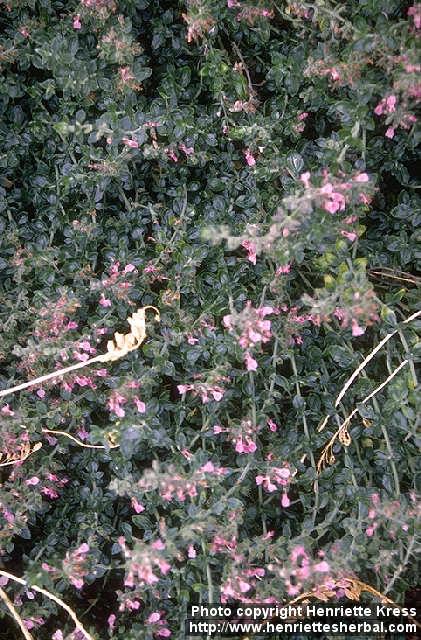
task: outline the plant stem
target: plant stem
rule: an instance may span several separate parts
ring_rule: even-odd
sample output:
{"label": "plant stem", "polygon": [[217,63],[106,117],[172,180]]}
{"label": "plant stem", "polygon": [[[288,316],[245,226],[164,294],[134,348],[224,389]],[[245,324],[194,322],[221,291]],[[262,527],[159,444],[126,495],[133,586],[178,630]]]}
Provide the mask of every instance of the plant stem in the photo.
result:
{"label": "plant stem", "polygon": [[[305,411],[305,407],[303,407],[302,416],[302,420],[304,433],[309,446],[309,455],[315,476],[314,484],[313,486],[315,497],[312,515],[312,519],[313,527],[315,524],[319,503],[319,486],[317,474],[317,470],[315,458],[311,446],[311,441]],[[297,396],[302,398],[300,386],[298,379],[298,372],[295,357],[293,352],[291,352],[290,359],[295,378],[295,384]]]}

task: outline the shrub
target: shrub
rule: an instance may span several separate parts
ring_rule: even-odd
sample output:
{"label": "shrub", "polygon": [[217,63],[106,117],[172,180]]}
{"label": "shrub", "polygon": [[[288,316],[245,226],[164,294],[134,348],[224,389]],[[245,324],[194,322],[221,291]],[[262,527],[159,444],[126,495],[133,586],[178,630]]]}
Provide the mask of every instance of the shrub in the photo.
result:
{"label": "shrub", "polygon": [[[400,603],[415,585],[417,431],[416,367],[420,206],[415,175],[419,129],[415,113],[420,97],[418,42],[421,25],[421,5],[393,0],[306,1],[168,0],[2,0],[1,5],[0,67],[1,151],[0,160],[1,386],[4,390],[77,363],[80,368],[16,393],[0,395],[1,481],[0,492],[2,620],[9,638],[20,636],[19,622],[38,639],[114,638],[120,640],[181,637],[188,604],[200,602],[288,602],[309,592],[322,599],[327,587],[337,596],[353,594],[348,585],[357,580]],[[126,318],[147,305],[160,310],[160,323],[148,314],[143,345],[110,362],[85,363],[105,352],[115,332],[128,336]]]}

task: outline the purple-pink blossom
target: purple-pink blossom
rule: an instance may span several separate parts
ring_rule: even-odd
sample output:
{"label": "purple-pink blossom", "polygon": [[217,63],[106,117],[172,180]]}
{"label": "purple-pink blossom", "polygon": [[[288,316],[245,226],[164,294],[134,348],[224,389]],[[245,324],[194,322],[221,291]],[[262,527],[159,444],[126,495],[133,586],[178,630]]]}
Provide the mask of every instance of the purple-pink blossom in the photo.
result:
{"label": "purple-pink blossom", "polygon": [[144,505],[138,501],[136,497],[132,497],[131,500],[131,504],[135,512],[138,514],[144,511],[145,509]]}
{"label": "purple-pink blossom", "polygon": [[121,139],[124,145],[129,147],[130,148],[139,148],[139,145],[137,141],[132,139],[129,139],[125,137]]}
{"label": "purple-pink blossom", "polygon": [[103,293],[102,293],[100,298],[99,303],[102,307],[106,308],[107,307],[111,307],[111,303],[112,304],[110,299],[106,299]]}
{"label": "purple-pink blossom", "polygon": [[243,151],[243,152],[247,165],[251,167],[256,165],[256,160],[253,154],[250,149],[247,149]]}
{"label": "purple-pink blossom", "polygon": [[248,240],[244,240],[241,245],[244,249],[245,248],[248,253],[248,259],[252,264],[256,265],[257,257],[256,248],[256,244],[252,241]]}
{"label": "purple-pink blossom", "polygon": [[133,402],[134,402],[139,413],[145,413],[146,409],[146,407],[145,403],[138,398],[138,396],[134,396],[133,398]]}
{"label": "purple-pink blossom", "polygon": [[363,335],[365,332],[365,328],[360,326],[357,321],[356,319],[352,319],[351,328],[352,326],[352,335],[353,337],[357,337]]}
{"label": "purple-pink blossom", "polygon": [[288,493],[283,493],[281,499],[281,504],[283,508],[286,508],[290,506],[290,500],[287,494]]}
{"label": "purple-pink blossom", "polygon": [[1,413],[4,415],[10,416],[14,416],[15,414],[15,412],[10,408],[9,404],[5,404],[1,409]]}
{"label": "purple-pink blossom", "polygon": [[249,352],[246,352],[244,356],[244,360],[248,371],[256,371],[258,367],[258,364],[256,360],[251,356]]}
{"label": "purple-pink blossom", "polygon": [[38,477],[36,476],[34,476],[30,478],[26,480],[25,479],[25,484],[27,484],[29,486],[36,486],[40,481]]}

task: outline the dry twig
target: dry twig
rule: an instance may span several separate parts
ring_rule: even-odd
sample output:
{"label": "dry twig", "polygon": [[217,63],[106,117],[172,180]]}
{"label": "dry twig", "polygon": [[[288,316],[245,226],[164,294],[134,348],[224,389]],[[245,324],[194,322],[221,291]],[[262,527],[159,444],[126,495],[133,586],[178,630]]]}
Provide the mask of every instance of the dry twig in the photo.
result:
{"label": "dry twig", "polygon": [[[361,372],[381,348],[395,335],[400,331],[397,329],[386,335],[374,349],[370,353],[357,368],[346,382],[337,397],[334,406],[337,408],[344,395],[355,379]],[[421,316],[421,311],[417,311],[401,323],[406,324]],[[320,433],[325,427],[332,414],[328,414],[317,429]]]}
{"label": "dry twig", "polygon": [[37,451],[42,447],[42,443],[36,443],[31,450],[31,445],[28,441],[20,446],[20,449],[18,453],[0,453],[0,461],[5,460],[2,462],[0,462],[0,467],[3,467],[20,463],[27,459],[30,455]]}
{"label": "dry twig", "polygon": [[68,438],[74,442],[79,446],[84,448],[97,449],[101,449],[116,448],[120,445],[114,444],[110,441],[108,447],[104,445],[93,445],[84,443],[80,440],[76,438],[72,435],[64,431],[59,431],[42,428],[42,432],[51,434],[56,435],[60,435]]}
{"label": "dry twig", "polygon": [[[32,590],[42,594],[57,604],[65,610],[74,622],[76,627],[84,636],[88,640],[94,640],[94,639],[83,626],[72,609],[58,597],[45,589],[36,585],[30,584],[23,579],[13,575],[6,571],[0,569],[0,575],[1,575],[24,586],[29,588]],[[33,640],[30,636],[28,640]]]}
{"label": "dry twig", "polygon": [[70,372],[87,366],[96,363],[104,363],[116,361],[139,347],[143,342],[146,337],[146,311],[151,308],[155,313],[156,320],[159,321],[160,317],[159,311],[154,307],[149,305],[139,309],[131,316],[127,320],[131,328],[131,332],[127,334],[115,333],[113,339],[107,342],[107,353],[96,356],[84,362],[80,362],[70,366],[45,375],[25,383],[0,391],[0,398],[42,383],[62,376]]}
{"label": "dry twig", "polygon": [[[332,450],[334,444],[337,439],[345,446],[349,446],[351,443],[351,438],[348,431],[348,426],[354,416],[358,412],[358,408],[354,408],[353,410],[340,426],[323,450],[317,465],[317,473],[319,473],[328,465],[335,463],[335,457]],[[408,360],[404,360],[389,376],[388,378],[365,398],[358,404],[366,404],[371,399],[393,379],[402,368],[408,364]]]}

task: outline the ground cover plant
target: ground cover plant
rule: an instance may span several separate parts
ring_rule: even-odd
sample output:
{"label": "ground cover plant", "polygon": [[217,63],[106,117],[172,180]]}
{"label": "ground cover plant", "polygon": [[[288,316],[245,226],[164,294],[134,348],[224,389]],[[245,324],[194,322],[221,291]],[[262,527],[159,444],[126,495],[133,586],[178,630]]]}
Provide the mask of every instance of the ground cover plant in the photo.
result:
{"label": "ground cover plant", "polygon": [[420,327],[418,262],[420,258],[419,131],[421,4],[395,0],[301,1],[245,0],[0,0],[0,637],[50,640],[183,638],[187,605],[208,602],[286,603],[306,597],[339,601],[342,597],[413,604],[416,584],[418,502],[417,331]]}

